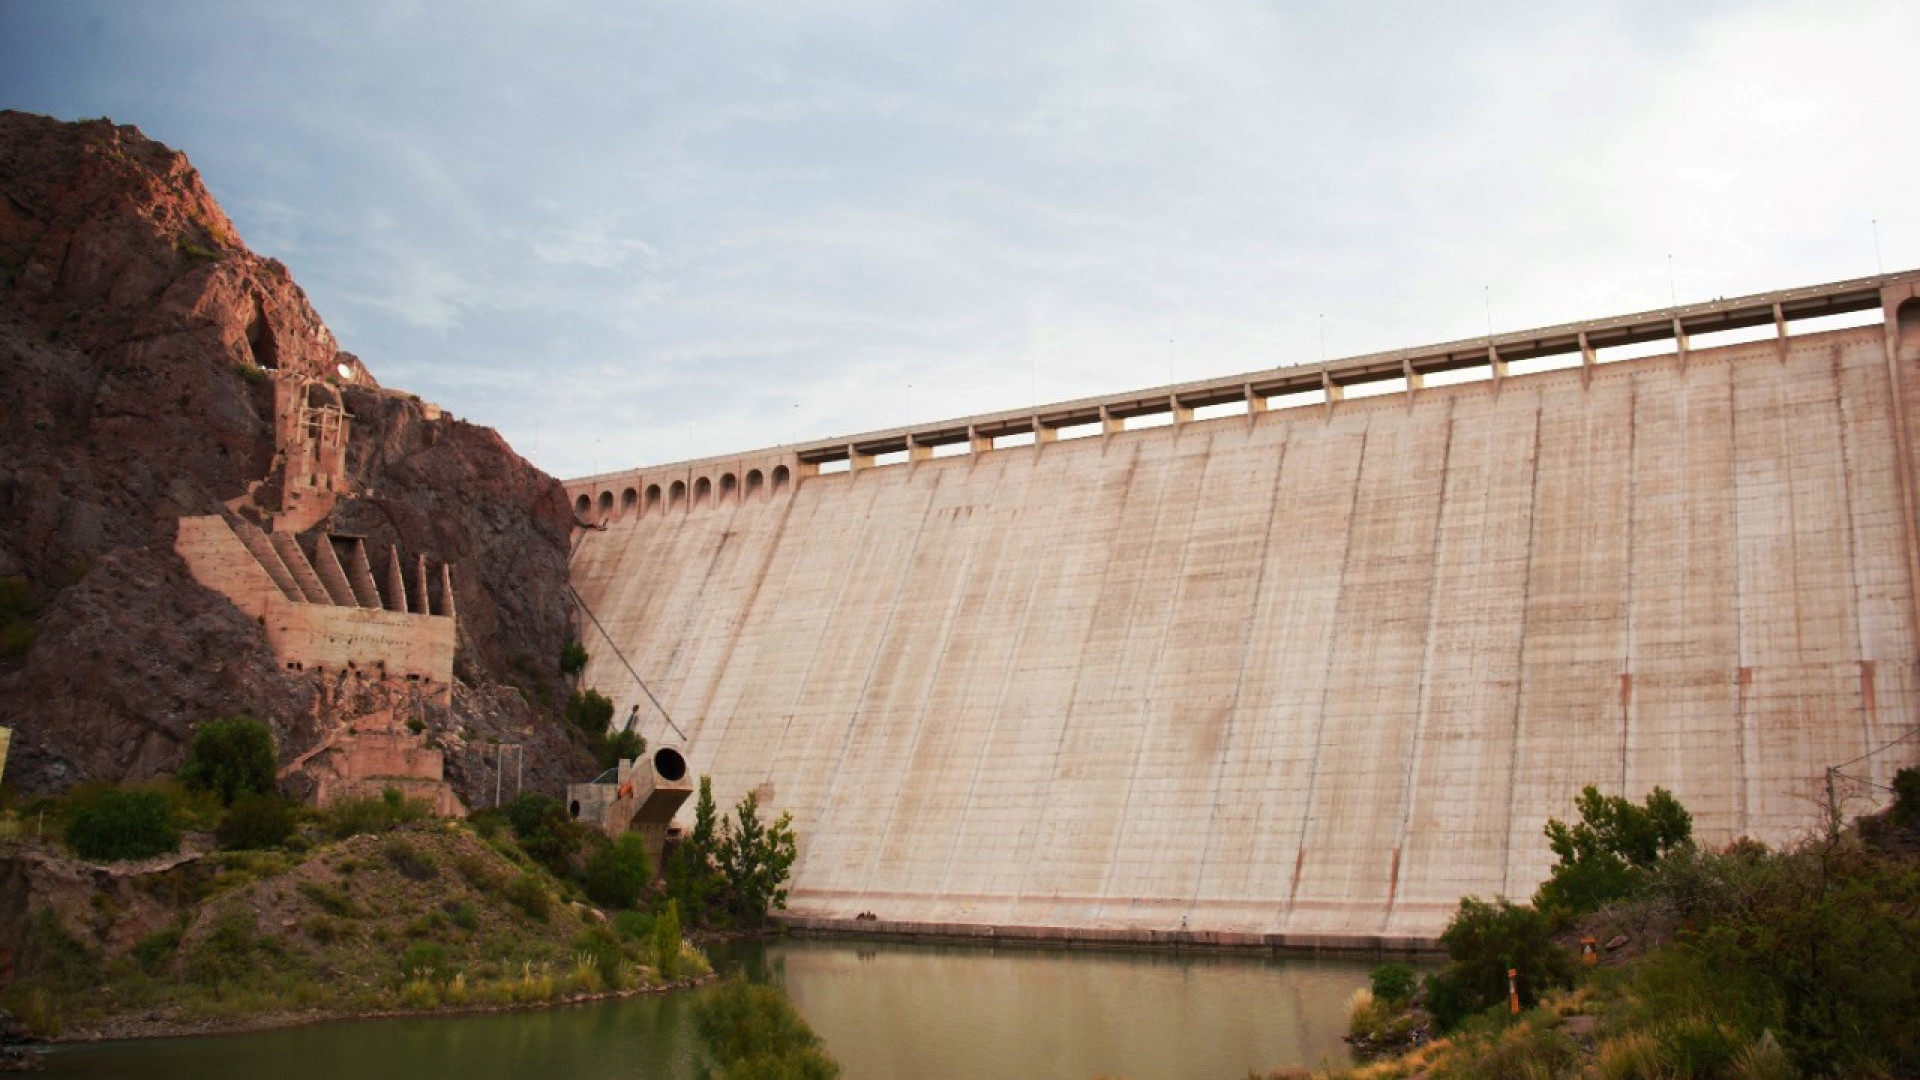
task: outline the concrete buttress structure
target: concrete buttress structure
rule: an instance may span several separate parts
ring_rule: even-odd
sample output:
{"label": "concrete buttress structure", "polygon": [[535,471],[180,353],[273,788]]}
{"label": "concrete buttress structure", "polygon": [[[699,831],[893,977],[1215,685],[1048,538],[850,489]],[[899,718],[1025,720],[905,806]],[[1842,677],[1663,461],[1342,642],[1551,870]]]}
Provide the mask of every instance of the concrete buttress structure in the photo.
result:
{"label": "concrete buttress structure", "polygon": [[[755,789],[772,811],[791,810],[802,845],[790,904],[797,919],[845,920],[870,909],[888,926],[1127,940],[1181,931],[1202,939],[1391,946],[1435,937],[1462,895],[1528,897],[1552,861],[1540,831],[1587,784],[1635,797],[1664,784],[1694,812],[1698,838],[1785,840],[1816,827],[1826,771],[1916,730],[1915,415],[1920,408],[1920,274],[1903,274],[1698,305],[569,482],[583,524],[571,570],[582,601],[671,712],[723,807]],[[616,653],[587,622],[588,684],[650,711]],[[1911,743],[1853,767],[1880,784],[1916,756]]]}

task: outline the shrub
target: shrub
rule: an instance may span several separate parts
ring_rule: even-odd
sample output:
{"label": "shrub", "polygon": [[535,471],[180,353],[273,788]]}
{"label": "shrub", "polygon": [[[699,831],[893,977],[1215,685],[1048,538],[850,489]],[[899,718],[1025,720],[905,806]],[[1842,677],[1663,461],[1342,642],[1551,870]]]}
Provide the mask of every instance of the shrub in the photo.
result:
{"label": "shrub", "polygon": [[257,925],[253,911],[242,904],[235,904],[222,910],[213,918],[207,934],[192,952],[187,961],[187,974],[192,981],[209,988],[243,979],[255,970],[258,945]]}
{"label": "shrub", "polygon": [[589,658],[588,654],[583,644],[577,641],[569,641],[563,648],[560,655],[559,665],[562,672],[569,676],[577,675],[584,669]]}
{"label": "shrub", "polygon": [[732,980],[704,995],[694,1007],[694,1022],[708,1062],[708,1076],[790,1078],[797,1080],[831,1080],[839,1075],[838,1065],[825,1053],[818,1038],[777,988]]}
{"label": "shrub", "polygon": [[159,974],[176,952],[182,938],[182,929],[178,924],[146,935],[137,942],[132,951],[132,956],[141,969],[150,975]]}
{"label": "shrub", "polygon": [[1371,973],[1370,984],[1373,997],[1381,1001],[1403,1005],[1410,999],[1417,982],[1416,971],[1405,963],[1391,962],[1375,967]]}
{"label": "shrub", "polygon": [[637,760],[645,752],[646,742],[636,731],[626,730],[607,736],[590,740],[598,763],[604,768],[614,768],[621,760]]}
{"label": "shrub", "polygon": [[1432,1073],[1434,1080],[1542,1080],[1579,1077],[1581,1060],[1578,1047],[1559,1026],[1556,1018],[1534,1014],[1511,1026],[1490,1028],[1455,1040],[1455,1053]]}
{"label": "shrub", "polygon": [[216,838],[220,847],[227,850],[256,850],[283,845],[295,830],[295,811],[291,804],[277,795],[248,794],[237,799],[227,811],[216,831]]}
{"label": "shrub", "polygon": [[566,719],[577,728],[588,736],[600,736],[606,734],[611,724],[613,709],[613,702],[592,688],[571,694],[565,708]]}
{"label": "shrub", "polygon": [[434,980],[445,981],[450,975],[447,969],[447,959],[445,949],[437,942],[424,941],[411,944],[404,950],[401,960],[402,977],[406,979]]}
{"label": "shrub", "polygon": [[298,885],[299,892],[323,911],[329,915],[341,918],[358,918],[360,913],[352,898],[341,890],[313,881],[301,881]]}
{"label": "shrub", "polygon": [[616,913],[612,920],[612,925],[616,933],[624,939],[635,942],[645,942],[650,940],[655,919],[651,913],[635,910],[627,910]]}
{"label": "shrub", "polygon": [[473,904],[465,901],[448,901],[441,908],[451,923],[463,930],[473,931],[479,928],[478,914]]}
{"label": "shrub", "polygon": [[431,809],[424,801],[409,799],[397,788],[386,788],[381,796],[342,800],[330,808],[325,814],[326,829],[335,839],[344,839],[358,834],[383,832],[430,816]]}
{"label": "shrub", "polygon": [[140,859],[178,850],[180,838],[169,800],[161,792],[114,789],[101,790],[75,808],[65,831],[65,841],[80,857],[93,861],[107,861]]}
{"label": "shrub", "polygon": [[652,869],[644,840],[638,834],[626,833],[595,853],[586,863],[584,885],[587,895],[601,906],[613,909],[629,909],[635,906],[652,877]]}
{"label": "shrub", "polygon": [[438,867],[434,860],[428,855],[419,851],[403,837],[389,837],[382,846],[382,855],[401,876],[415,882],[423,882],[431,880],[438,876]]}
{"label": "shrub", "polygon": [[671,980],[679,977],[682,940],[677,903],[669,899],[664,909],[654,921],[651,931],[650,940],[654,968],[663,978]]}
{"label": "shrub", "polygon": [[186,760],[178,775],[180,782],[188,788],[213,792],[229,807],[243,795],[265,795],[276,791],[277,754],[272,734],[264,724],[245,716],[204,722],[194,732]]}
{"label": "shrub", "polygon": [[1490,903],[1466,897],[1440,938],[1452,961],[1440,975],[1429,980],[1428,1007],[1442,1031],[1453,1028],[1466,1016],[1508,1000],[1508,969],[1516,970],[1521,1007],[1531,1009],[1545,989],[1571,985],[1571,967],[1564,952],[1551,940],[1551,920],[1528,906],[1514,905],[1502,898]]}
{"label": "shrub", "polygon": [[559,802],[549,796],[528,792],[503,805],[500,809],[512,827],[521,848],[526,854],[557,874],[565,873],[570,859],[583,843],[585,831],[571,820]]}
{"label": "shrub", "polygon": [[1892,818],[1895,825],[1904,828],[1920,821],[1920,767],[1902,768],[1896,772],[1893,785],[1895,799],[1892,805]]}
{"label": "shrub", "polygon": [[490,892],[498,889],[502,883],[490,861],[481,855],[470,853],[460,853],[454,857],[454,867],[471,887],[482,892]]}
{"label": "shrub", "polygon": [[509,883],[505,890],[505,898],[530,919],[537,922],[543,922],[547,919],[551,905],[551,899],[541,880],[533,874],[522,874]]}

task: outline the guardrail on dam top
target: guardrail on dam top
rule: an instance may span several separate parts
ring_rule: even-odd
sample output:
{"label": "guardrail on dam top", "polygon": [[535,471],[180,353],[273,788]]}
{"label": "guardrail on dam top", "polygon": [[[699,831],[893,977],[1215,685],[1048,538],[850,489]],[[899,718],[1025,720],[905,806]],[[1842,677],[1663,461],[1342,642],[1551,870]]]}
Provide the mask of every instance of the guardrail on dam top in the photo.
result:
{"label": "guardrail on dam top", "polygon": [[[1463,894],[1528,896],[1552,860],[1539,830],[1587,783],[1634,797],[1663,784],[1687,803],[1704,843],[1750,834],[1775,843],[1816,826],[1826,768],[1913,732],[1920,676],[1911,412],[1920,402],[1920,271],[1820,286],[582,478],[566,485],[584,523],[571,574],[589,609],[587,683],[649,717],[652,707],[600,635],[602,626],[686,731],[688,759],[726,805],[752,789],[795,818],[802,844],[791,904],[800,924],[1075,939],[1396,946],[1430,942]],[[1876,784],[1913,759],[1913,744],[1872,761]]]}

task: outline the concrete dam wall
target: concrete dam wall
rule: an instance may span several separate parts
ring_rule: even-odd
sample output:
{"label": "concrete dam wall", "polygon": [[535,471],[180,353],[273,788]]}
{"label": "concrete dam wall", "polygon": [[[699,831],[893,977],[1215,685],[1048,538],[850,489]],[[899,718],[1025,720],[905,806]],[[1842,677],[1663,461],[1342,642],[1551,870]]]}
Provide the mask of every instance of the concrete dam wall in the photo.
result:
{"label": "concrete dam wall", "polygon": [[[1827,770],[1915,732],[1917,670],[1911,416],[1920,379],[1920,275],[1899,275],[973,420],[569,482],[585,521],[571,566],[591,655],[584,683],[639,709],[648,738],[679,741],[647,704],[608,638],[662,700],[724,808],[750,790],[794,816],[802,845],[790,904],[794,915],[1061,937],[1127,938],[1179,930],[1223,940],[1397,944],[1435,937],[1463,894],[1529,896],[1552,862],[1540,830],[1588,783],[1635,798],[1664,784],[1693,811],[1700,840],[1789,839],[1817,828]],[[1879,785],[1916,758],[1917,740],[1848,768]],[[1794,335],[1794,319],[1850,309],[1881,316],[1861,327]],[[1666,353],[1605,363],[1606,345],[1661,339]],[[1707,349],[1706,331],[1757,327],[1761,339]],[[1522,376],[1527,358],[1558,353],[1571,366]],[[1156,402],[1170,423],[1134,428]]]}

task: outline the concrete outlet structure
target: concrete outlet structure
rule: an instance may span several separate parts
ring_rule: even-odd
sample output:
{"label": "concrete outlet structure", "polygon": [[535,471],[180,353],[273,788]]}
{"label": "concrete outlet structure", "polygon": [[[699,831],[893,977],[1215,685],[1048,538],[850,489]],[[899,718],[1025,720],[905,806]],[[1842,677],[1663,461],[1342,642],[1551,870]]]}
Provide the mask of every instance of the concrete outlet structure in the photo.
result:
{"label": "concrete outlet structure", "polygon": [[[1915,730],[1917,540],[1912,415],[1920,406],[1920,272],[1607,319],[569,482],[583,525],[571,571],[582,600],[672,713],[724,806],[756,788],[793,814],[801,844],[791,901],[796,919],[831,922],[871,910],[888,926],[1044,937],[1409,945],[1433,939],[1463,895],[1528,897],[1552,861],[1540,831],[1587,784],[1635,797],[1664,784],[1694,812],[1701,840],[1786,840],[1816,827],[1827,772]],[[620,699],[640,699],[618,656],[589,639],[587,682]],[[1881,784],[1915,757],[1912,743],[1851,767]]]}
{"label": "concrete outlet structure", "polygon": [[674,747],[662,746],[643,759],[625,759],[591,783],[569,785],[567,795],[569,816],[595,827],[612,839],[629,830],[638,833],[646,841],[650,858],[657,874],[662,871],[665,843],[673,817],[695,789],[684,755]]}

